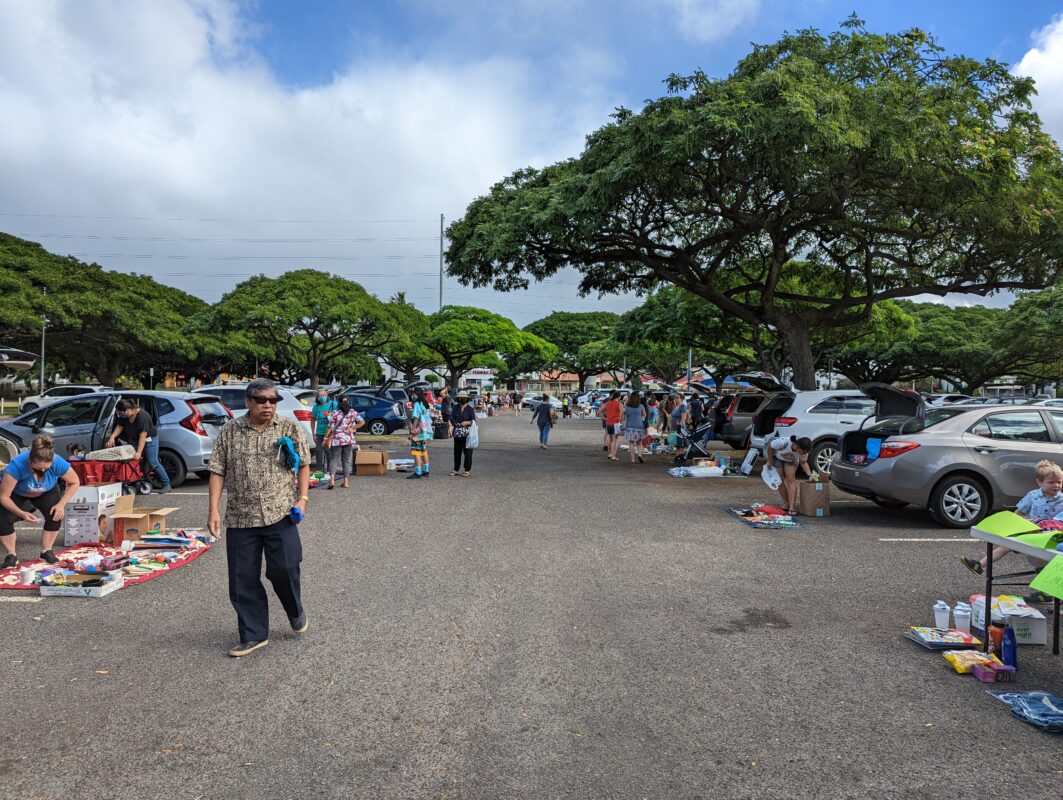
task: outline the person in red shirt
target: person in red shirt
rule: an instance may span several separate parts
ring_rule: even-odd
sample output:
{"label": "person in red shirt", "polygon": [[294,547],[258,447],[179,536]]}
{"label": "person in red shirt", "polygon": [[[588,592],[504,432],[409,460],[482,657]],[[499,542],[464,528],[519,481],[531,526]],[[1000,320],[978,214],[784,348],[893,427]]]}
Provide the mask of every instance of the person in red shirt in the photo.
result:
{"label": "person in red shirt", "polygon": [[604,404],[602,413],[606,426],[606,434],[608,442],[608,456],[611,461],[618,461],[616,454],[621,436],[621,422],[623,418],[623,406],[619,399],[620,393],[614,389],[610,394],[609,400]]}

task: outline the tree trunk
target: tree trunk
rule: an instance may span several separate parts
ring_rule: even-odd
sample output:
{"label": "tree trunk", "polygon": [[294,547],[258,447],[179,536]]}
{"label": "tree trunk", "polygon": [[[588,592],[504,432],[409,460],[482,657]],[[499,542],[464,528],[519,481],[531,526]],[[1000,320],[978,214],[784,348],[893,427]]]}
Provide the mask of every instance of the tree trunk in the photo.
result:
{"label": "tree trunk", "polygon": [[791,365],[793,373],[793,384],[797,390],[816,390],[815,369],[808,326],[801,320],[788,319],[779,321],[778,328],[785,338],[789,352]]}

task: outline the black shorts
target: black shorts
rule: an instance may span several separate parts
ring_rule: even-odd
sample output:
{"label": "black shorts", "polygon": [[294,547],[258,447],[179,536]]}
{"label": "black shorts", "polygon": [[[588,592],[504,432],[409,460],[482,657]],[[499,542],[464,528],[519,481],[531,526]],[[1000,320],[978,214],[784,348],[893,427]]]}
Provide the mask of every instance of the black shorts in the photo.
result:
{"label": "black shorts", "polygon": [[[11,498],[18,507],[26,511],[35,508],[43,514],[45,520],[44,530],[50,532],[60,531],[63,521],[52,520],[50,511],[61,501],[63,493],[57,484],[51,490],[35,498],[30,498],[12,493]],[[5,507],[0,507],[0,536],[12,535],[15,531],[14,527],[17,517]]]}

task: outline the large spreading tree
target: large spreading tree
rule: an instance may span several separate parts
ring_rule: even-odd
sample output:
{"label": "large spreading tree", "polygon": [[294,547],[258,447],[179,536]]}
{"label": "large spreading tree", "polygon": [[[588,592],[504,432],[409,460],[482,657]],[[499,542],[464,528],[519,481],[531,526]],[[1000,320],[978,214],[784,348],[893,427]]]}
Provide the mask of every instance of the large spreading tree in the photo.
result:
{"label": "large spreading tree", "polygon": [[556,357],[556,348],[548,342],[533,334],[520,329],[508,318],[479,308],[463,306],[444,306],[441,310],[429,316],[430,332],[424,344],[437,354],[437,360],[446,366],[448,385],[456,387],[462,375],[476,367],[504,369],[505,364],[499,355],[503,353],[515,355],[531,354],[540,360],[548,362]]}
{"label": "large spreading tree", "polygon": [[557,348],[557,357],[550,366],[576,375],[578,380],[578,391],[582,392],[586,381],[590,376],[603,372],[608,365],[593,360],[589,361],[584,357],[596,350],[582,350],[588,343],[608,338],[620,316],[611,312],[569,312],[557,311],[526,326],[524,330],[534,334],[551,343]]}
{"label": "large spreading tree", "polygon": [[[704,298],[737,321],[771,327],[785,340],[796,387],[815,388],[812,331],[865,324],[876,302],[925,294],[987,294],[998,290],[1044,288],[1059,275],[1063,243],[1059,213],[1063,175],[1059,149],[1031,110],[1032,80],[1012,75],[1004,64],[948,55],[921,30],[878,36],[854,18],[830,36],[808,29],[753,49],[727,78],[715,79],[701,73],[668,79],[669,94],[637,112],[620,109],[611,123],[592,134],[580,156],[542,169],[521,169],[497,184],[449,228],[448,271],[465,283],[513,291],[571,266],[582,272],[582,292],[646,291],[670,282]],[[792,289],[787,282],[798,262],[816,270],[815,291]]]}

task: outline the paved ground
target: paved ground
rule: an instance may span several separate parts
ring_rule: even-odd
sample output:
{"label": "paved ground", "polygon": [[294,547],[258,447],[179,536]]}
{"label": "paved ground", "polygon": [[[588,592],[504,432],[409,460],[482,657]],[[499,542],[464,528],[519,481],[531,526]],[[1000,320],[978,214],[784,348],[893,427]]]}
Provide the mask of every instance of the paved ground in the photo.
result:
{"label": "paved ground", "polygon": [[[956,533],[933,527],[919,511],[886,512],[857,499],[839,498],[832,517],[803,532],[752,531],[723,513],[728,505],[769,498],[758,480],[672,480],[660,462],[643,466],[605,462],[594,422],[564,422],[548,452],[539,450],[526,417],[487,420],[471,481],[446,476],[450,442],[433,444],[436,469],[430,481],[408,482],[399,475],[357,478],[351,491],[315,492],[305,532],[304,594],[312,625],[305,639],[294,638],[278,605],[270,647],[244,660],[226,657],[236,626],[226,593],[223,544],[184,570],[98,601],[0,602],[6,707],[0,738],[0,796],[7,798],[985,798],[1060,798],[1063,781],[1060,741],[1019,722],[971,678],[953,675],[942,658],[900,638],[905,625],[929,622],[935,599],[954,600],[979,588],[957,557],[977,550]],[[1062,661],[1041,648],[1021,649],[1021,687],[1059,689]],[[181,525],[203,522],[206,485],[191,483],[174,495]],[[35,551],[28,534],[19,552]]]}

